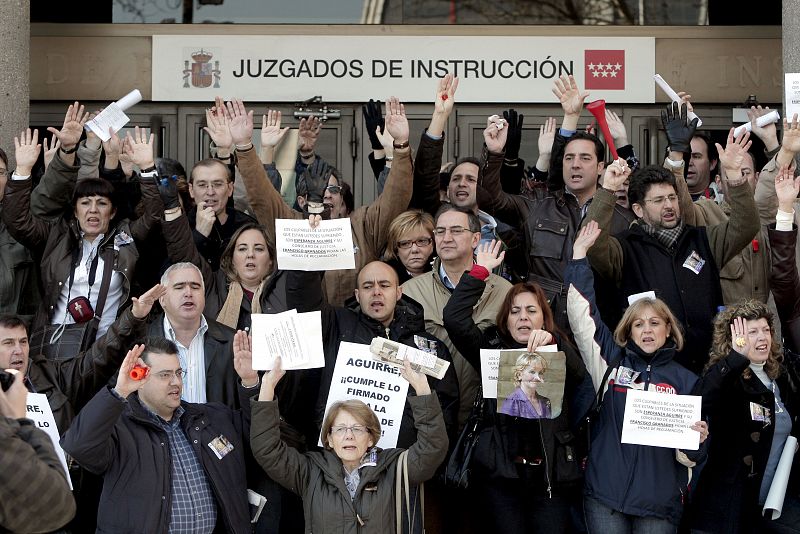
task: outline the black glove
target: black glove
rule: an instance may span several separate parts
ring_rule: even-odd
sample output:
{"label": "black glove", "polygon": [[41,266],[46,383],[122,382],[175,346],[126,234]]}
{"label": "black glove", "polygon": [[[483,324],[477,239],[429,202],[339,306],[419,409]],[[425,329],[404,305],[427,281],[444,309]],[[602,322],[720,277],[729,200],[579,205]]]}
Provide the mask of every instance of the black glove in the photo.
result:
{"label": "black glove", "polygon": [[694,135],[698,122],[698,118],[693,119],[690,123],[687,119],[687,104],[684,102],[679,106],[677,102],[672,102],[666,109],[661,111],[661,120],[666,133],[671,151],[687,153],[691,153],[691,140]]}
{"label": "black glove", "polygon": [[385,125],[385,121],[382,115],[380,100],[376,101],[370,98],[369,102],[362,106],[362,110],[366,126],[367,131],[373,150],[383,150],[383,146],[377,136],[376,130],[379,125],[381,133],[383,133]]}
{"label": "black glove", "polygon": [[322,209],[322,204],[329,181],[330,177],[333,173],[333,168],[324,160],[318,157],[312,164],[306,167],[300,179],[303,181],[306,191],[306,210],[310,213],[320,213]]}
{"label": "black glove", "polygon": [[513,108],[503,112],[503,116],[507,123],[508,130],[507,139],[505,146],[505,158],[509,160],[515,160],[518,158],[521,141],[522,130],[524,115],[518,113]]}
{"label": "black glove", "polygon": [[155,177],[153,178],[157,186],[165,211],[180,206],[177,184],[177,176],[173,175],[174,176]]}

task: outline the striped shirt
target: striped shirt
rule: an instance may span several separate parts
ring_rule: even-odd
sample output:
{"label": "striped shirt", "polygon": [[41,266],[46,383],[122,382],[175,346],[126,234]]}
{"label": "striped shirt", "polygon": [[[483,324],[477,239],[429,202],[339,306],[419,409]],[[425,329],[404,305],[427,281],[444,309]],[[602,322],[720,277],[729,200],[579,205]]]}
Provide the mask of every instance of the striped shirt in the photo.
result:
{"label": "striped shirt", "polygon": [[177,338],[168,318],[165,313],[163,328],[167,338],[174,342],[178,349],[178,355],[181,367],[186,374],[183,380],[182,400],[194,403],[206,403],[206,369],[204,351],[204,336],[208,329],[208,324],[205,317],[201,315],[201,324],[189,347],[185,347]]}

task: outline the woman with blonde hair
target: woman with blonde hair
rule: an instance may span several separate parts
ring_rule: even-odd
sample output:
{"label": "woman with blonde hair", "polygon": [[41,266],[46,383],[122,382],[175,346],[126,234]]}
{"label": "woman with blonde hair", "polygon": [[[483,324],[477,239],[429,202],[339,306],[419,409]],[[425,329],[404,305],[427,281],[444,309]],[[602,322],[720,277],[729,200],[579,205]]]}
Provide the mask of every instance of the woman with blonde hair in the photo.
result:
{"label": "woman with blonde hair", "polygon": [[776,522],[760,516],[787,438],[794,428],[797,412],[795,383],[782,364],[783,357],[779,340],[775,332],[773,315],[765,303],[754,300],[745,300],[722,311],[715,320],[711,355],[704,377],[704,401],[714,433],[709,450],[709,458],[697,484],[691,507],[691,523],[693,532],[724,533],[782,531],[798,517],[800,505],[795,492],[787,492],[781,517]]}
{"label": "woman with blonde hair", "polygon": [[434,222],[431,215],[420,210],[408,210],[397,216],[389,226],[386,250],[384,256],[384,261],[396,270],[400,284],[416,276],[430,271],[434,255],[434,245],[433,234]]}
{"label": "woman with blonde hair", "polygon": [[[591,439],[584,486],[584,512],[589,534],[629,534],[633,532],[676,533],[683,514],[683,503],[689,485],[688,470],[705,457],[706,446],[695,451],[622,443],[621,436],[628,394],[634,390],[683,395],[693,393],[698,385],[698,377],[675,361],[675,354],[682,348],[684,340],[675,316],[662,300],[649,298],[637,300],[625,312],[613,334],[601,319],[595,300],[593,274],[585,255],[600,234],[597,221],[590,221],[579,233],[573,245],[573,259],[569,262],[564,276],[565,286],[569,287],[567,299],[569,321],[581,354],[602,402],[590,430]],[[708,435],[708,425],[700,420],[689,427],[700,433],[700,444]]]}
{"label": "woman with blonde hair", "polygon": [[551,400],[539,394],[536,387],[544,381],[544,375],[548,367],[546,359],[539,354],[523,353],[517,359],[514,369],[514,380],[517,387],[504,401],[499,412],[508,415],[532,419],[551,418]]}

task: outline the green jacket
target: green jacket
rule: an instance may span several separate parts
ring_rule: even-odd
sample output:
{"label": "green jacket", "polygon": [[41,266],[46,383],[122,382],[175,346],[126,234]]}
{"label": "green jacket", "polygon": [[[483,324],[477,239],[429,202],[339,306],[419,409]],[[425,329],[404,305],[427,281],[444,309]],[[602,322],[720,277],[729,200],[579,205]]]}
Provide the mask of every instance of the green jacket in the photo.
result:
{"label": "green jacket", "polygon": [[[300,453],[280,440],[278,401],[254,402],[252,404],[251,445],[253,455],[270,478],[303,498],[306,532],[310,534],[387,534],[395,531],[395,480],[397,461],[402,449],[379,450],[376,465],[361,468],[359,485],[352,500],[344,482],[344,470],[341,460],[331,451]],[[408,450],[408,472],[410,485],[417,485],[431,478],[447,455],[448,441],[440,405],[436,395],[408,397],[418,433],[417,440]]]}

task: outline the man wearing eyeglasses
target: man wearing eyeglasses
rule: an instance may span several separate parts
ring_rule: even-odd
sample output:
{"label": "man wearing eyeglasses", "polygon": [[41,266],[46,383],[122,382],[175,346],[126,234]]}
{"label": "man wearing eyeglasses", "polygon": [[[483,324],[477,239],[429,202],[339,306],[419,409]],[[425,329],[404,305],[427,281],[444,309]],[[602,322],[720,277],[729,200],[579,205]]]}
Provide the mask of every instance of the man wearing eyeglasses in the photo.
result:
{"label": "man wearing eyeglasses", "polygon": [[[458,380],[460,395],[459,424],[463,424],[469,414],[479,383],[479,378],[475,370],[460,354],[451,340],[444,326],[443,311],[462,275],[472,269],[474,264],[473,252],[481,238],[481,222],[475,213],[468,209],[444,203],[435,216],[434,234],[437,256],[431,272],[412,278],[401,286],[403,293],[423,305],[427,332],[442,340],[450,352]],[[512,284],[498,275],[490,274],[486,281],[486,288],[473,311],[474,322],[482,329],[494,323],[505,296]]]}
{"label": "man wearing eyeglasses", "polygon": [[[699,375],[707,361],[713,333],[713,319],[723,301],[718,268],[724,265],[747,245],[758,230],[758,218],[752,193],[740,171],[732,167],[726,170],[732,212],[730,219],[714,226],[698,227],[686,224],[682,219],[674,175],[662,167],[652,166],[641,168],[632,175],[623,159],[608,165],[603,182],[587,212],[586,221],[595,220],[604,231],[588,254],[592,266],[603,279],[611,281],[619,287],[619,308],[626,308],[628,296],[650,291],[666,302],[679,320],[686,337],[684,348],[676,357],[677,361]],[[627,231],[612,237],[607,234],[616,200],[614,192],[630,174],[629,196],[632,208],[638,219]]]}
{"label": "man wearing eyeglasses", "polygon": [[[134,346],[123,361],[115,388],[103,388],[84,408],[62,440],[62,446],[82,467],[105,478],[98,513],[98,532],[178,532],[209,534],[213,532],[250,533],[244,450],[249,437],[249,401],[258,391],[258,374],[253,370],[249,350],[237,350],[234,355],[234,365],[240,380],[238,390],[243,411],[234,410],[218,403],[198,404],[180,401],[185,371],[181,368],[176,346],[165,338],[148,338],[143,345]],[[145,369],[145,376],[137,381],[131,377],[131,371],[137,366]]]}
{"label": "man wearing eyeglasses", "polygon": [[193,232],[194,241],[198,251],[211,266],[213,271],[219,270],[220,257],[236,230],[245,224],[255,222],[254,218],[228,205],[228,201],[233,194],[234,186],[229,168],[219,160],[209,158],[197,162],[190,173],[189,182],[189,193],[197,205],[186,214]]}

